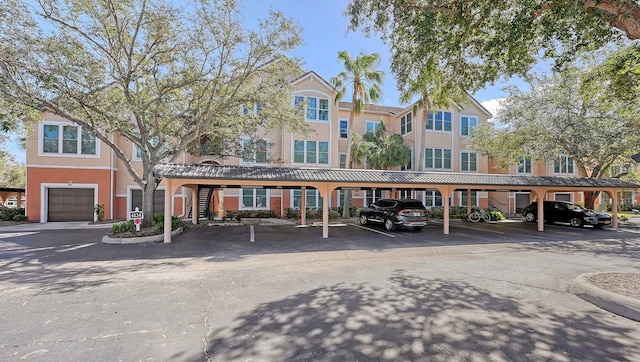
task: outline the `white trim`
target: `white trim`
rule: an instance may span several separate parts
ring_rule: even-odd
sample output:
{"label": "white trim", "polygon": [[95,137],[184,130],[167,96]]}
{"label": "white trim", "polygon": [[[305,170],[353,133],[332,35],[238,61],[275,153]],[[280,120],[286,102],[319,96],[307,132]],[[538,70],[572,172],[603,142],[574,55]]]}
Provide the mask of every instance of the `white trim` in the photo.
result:
{"label": "white trim", "polygon": [[[455,125],[455,112],[451,108],[447,110],[441,109],[433,110],[429,110],[427,113],[427,119],[423,120],[423,128],[425,132],[444,133],[449,133],[453,134],[454,133]],[[447,112],[451,113],[451,130],[444,130],[444,118],[443,121],[443,129],[441,130],[435,129],[435,113],[437,113],[438,112]],[[426,128],[429,122],[428,115],[429,112],[435,112],[434,115],[434,125],[433,123],[434,128],[430,129]]]}
{"label": "white trim", "polygon": [[[326,124],[330,124],[332,119],[332,108],[333,106],[331,101],[332,97],[328,94],[324,92],[312,89],[306,89],[302,90],[298,90],[293,93],[293,103],[295,107],[295,97],[301,97],[305,98],[305,103],[304,114],[305,122],[313,123]],[[316,109],[316,119],[311,119],[307,118],[308,112],[308,106],[307,101],[309,97],[315,98],[317,100]],[[320,108],[320,99],[327,99],[327,120],[319,120]],[[301,94],[303,93],[315,93],[314,95]],[[320,97],[315,94],[319,94],[324,97]]]}
{"label": "white trim", "polygon": [[[48,207],[48,189],[53,188],[67,188],[90,189],[94,189],[94,200],[93,205],[98,204],[98,192],[99,186],[98,184],[66,183],[41,183],[40,186],[41,191],[40,210],[41,210],[40,221],[42,223],[47,223]],[[96,216],[93,212],[93,218],[96,222]]]}
{"label": "white trim", "polygon": [[[38,123],[38,157],[65,158],[70,158],[93,159],[101,158],[101,140],[94,135],[95,141],[95,154],[81,154],[82,132],[83,127],[73,122],[67,121],[51,121],[43,120]],[[76,153],[62,153],[63,143],[63,133],[62,126],[72,126],[77,127],[78,137],[77,142],[78,149]],[[44,152],[44,125],[54,125],[59,126],[58,145],[58,153]]]}
{"label": "white trim", "polygon": [[268,189],[260,189],[266,191],[265,193],[266,205],[264,208],[260,207],[246,207],[243,205],[243,201],[244,195],[243,190],[247,189],[248,190],[253,190],[253,201],[255,204],[256,194],[256,190],[258,190],[258,188],[250,187],[244,187],[239,189],[240,191],[238,194],[239,200],[238,201],[239,210],[270,210],[270,190]]}
{"label": "white trim", "polygon": [[[459,167],[459,171],[462,173],[478,173],[479,167],[479,155],[477,151],[469,150],[461,150],[457,153],[459,153],[459,158],[460,162]],[[464,153],[471,154],[475,154],[476,158],[475,165],[476,170],[463,170],[462,163],[462,154]]]}
{"label": "white trim", "polygon": [[382,122],[381,120],[365,120],[365,134],[368,132],[367,127],[370,124],[374,124],[373,129],[374,127],[374,133],[379,128]]}
{"label": "white trim", "polygon": [[[126,200],[127,206],[126,210],[127,220],[129,220],[129,216],[128,218],[129,213],[132,209],[132,191],[135,190],[143,190],[137,185],[127,185],[127,191]],[[166,194],[166,190],[165,186],[159,186],[153,191],[159,190],[163,190]],[[171,201],[171,210],[173,210],[174,206],[174,202],[175,194],[174,194]]]}
{"label": "white trim", "polygon": [[[319,190],[318,190],[314,188],[308,188],[307,187],[306,192],[313,191],[315,191],[316,202],[316,206],[314,208],[318,209],[322,206],[317,205],[322,202],[322,197],[320,194]],[[294,200],[295,196],[295,191],[299,191],[302,192],[302,189],[291,189],[290,196],[290,208],[295,208]],[[308,195],[306,199],[307,201],[307,208],[309,208],[308,201],[309,200]]]}
{"label": "white trim", "polygon": [[[327,167],[331,167],[332,151],[332,145],[331,141],[324,140],[302,139],[293,139],[291,143],[291,165],[311,165]],[[319,142],[326,142],[328,149],[327,155],[328,161],[327,163],[314,162],[316,163],[307,162],[307,142],[316,142],[316,160],[318,160],[320,152],[319,149]],[[295,162],[295,141],[300,141],[304,142],[304,162]]]}
{"label": "white trim", "polygon": [[[261,166],[267,166],[269,165],[268,161],[270,156],[270,150],[269,146],[271,142],[270,138],[259,137],[258,140],[265,140],[267,144],[266,145],[266,156],[267,162],[264,163],[260,162],[254,162],[244,161],[244,158],[240,157],[238,161],[240,165]],[[240,139],[241,146],[244,150],[244,146],[243,144],[244,140],[251,140],[251,137],[245,136],[241,136]],[[254,159],[255,157],[255,148],[254,150]]]}
{"label": "white trim", "polygon": [[314,71],[309,71],[303,75],[299,78],[291,82],[292,85],[295,85],[309,78],[313,79],[316,78],[326,87],[331,90],[334,90],[333,86],[326,81],[319,75]]}
{"label": "white trim", "polygon": [[[471,137],[471,130],[474,128],[478,127],[479,123],[479,117],[476,115],[472,115],[464,114],[460,113],[458,119],[459,117],[459,128],[460,128],[458,133],[460,137],[467,138]],[[476,120],[476,126],[472,127],[468,125],[469,135],[463,135],[462,132],[462,118],[465,117],[469,119],[472,118]]]}
{"label": "white trim", "polygon": [[[405,113],[398,117],[398,118],[400,122],[400,135],[404,137],[410,135],[412,132],[413,134],[414,124],[414,116],[412,111]],[[411,121],[411,131],[407,132],[406,131],[406,116],[409,115],[410,115]],[[403,135],[402,130],[402,118],[405,117],[405,132]]]}
{"label": "white trim", "polygon": [[62,165],[57,165],[37,164],[27,164],[26,167],[31,168],[50,168],[73,169],[79,169],[102,170],[111,170],[113,169],[109,166],[92,166],[70,165],[66,164]]}
{"label": "white trim", "polygon": [[142,155],[142,150],[140,146],[134,143],[131,143],[132,146],[131,161],[137,162],[141,162],[142,161],[142,157],[137,157],[137,149],[139,148],[141,152],[140,151],[140,155]]}
{"label": "white trim", "polygon": [[[348,119],[340,118],[339,117],[338,123],[339,127],[338,138],[340,140],[348,140],[349,121]],[[340,130],[340,123],[343,121],[347,122],[347,137],[343,138],[341,133]]]}

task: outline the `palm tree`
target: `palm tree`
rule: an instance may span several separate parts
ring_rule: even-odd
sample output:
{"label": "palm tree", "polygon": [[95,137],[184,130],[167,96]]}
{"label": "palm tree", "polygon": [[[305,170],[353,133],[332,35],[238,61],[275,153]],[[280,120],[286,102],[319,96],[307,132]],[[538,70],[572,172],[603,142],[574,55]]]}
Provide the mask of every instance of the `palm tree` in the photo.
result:
{"label": "palm tree", "polygon": [[408,164],[411,153],[411,149],[405,144],[402,136],[397,134],[386,135],[386,126],[382,121],[379,128],[373,133],[366,133],[363,138],[358,135],[354,135],[353,149],[352,156],[355,163],[362,163],[362,159],[366,159],[369,166],[374,169],[378,169],[387,170]]}
{"label": "palm tree", "polygon": [[[347,131],[347,154],[349,158],[346,167],[350,169],[353,164],[353,159],[351,150],[352,146],[352,127],[355,116],[363,113],[365,104],[377,101],[381,95],[381,86],[385,73],[376,69],[380,62],[380,57],[378,53],[368,54],[359,53],[361,54],[353,60],[347,51],[340,51],[338,54],[338,60],[343,63],[344,70],[330,80],[332,85],[337,91],[334,102],[339,102],[345,95],[347,91],[347,87],[351,86],[352,91],[351,108]],[[343,212],[343,217],[350,217],[349,213],[351,205],[351,195],[350,191],[346,190]]]}

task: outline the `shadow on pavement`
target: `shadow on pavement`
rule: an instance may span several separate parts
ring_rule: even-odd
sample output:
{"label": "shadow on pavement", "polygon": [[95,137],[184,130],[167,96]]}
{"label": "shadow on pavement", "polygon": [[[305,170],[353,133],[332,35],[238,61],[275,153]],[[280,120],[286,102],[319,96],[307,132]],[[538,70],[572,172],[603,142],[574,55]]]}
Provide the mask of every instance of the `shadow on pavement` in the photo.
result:
{"label": "shadow on pavement", "polygon": [[[311,290],[280,300],[264,304],[234,320],[230,325],[216,329],[208,339],[208,358],[221,361],[280,360],[366,361],[373,360],[570,360],[593,361],[632,360],[640,358],[633,334],[637,331],[605,324],[599,319],[587,314],[560,315],[544,305],[522,304],[515,299],[502,297],[458,280],[427,279],[397,270],[382,288],[366,284],[338,284]],[[193,360],[201,360],[202,356],[194,356]]]}

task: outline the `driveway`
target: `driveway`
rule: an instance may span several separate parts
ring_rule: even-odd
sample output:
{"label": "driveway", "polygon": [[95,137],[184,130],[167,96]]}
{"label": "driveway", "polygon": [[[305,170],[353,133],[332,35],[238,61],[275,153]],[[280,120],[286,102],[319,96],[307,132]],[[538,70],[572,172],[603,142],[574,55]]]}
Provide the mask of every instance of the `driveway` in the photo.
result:
{"label": "driveway", "polygon": [[1,311],[0,360],[29,359],[47,361],[130,360],[232,361],[331,360],[475,360],[640,361],[640,324],[607,312],[565,292],[574,277],[592,271],[637,271],[640,267],[640,234],[635,230],[597,230],[552,226],[541,233],[528,223],[472,224],[452,223],[450,236],[441,234],[441,225],[432,225],[421,232],[400,231],[391,234],[350,225],[331,227],[329,240],[321,237],[321,228],[294,228],[290,226],[207,227],[192,229],[176,237],[171,244],[106,245],[99,242],[105,230],[72,230],[4,231],[0,227],[0,305]]}

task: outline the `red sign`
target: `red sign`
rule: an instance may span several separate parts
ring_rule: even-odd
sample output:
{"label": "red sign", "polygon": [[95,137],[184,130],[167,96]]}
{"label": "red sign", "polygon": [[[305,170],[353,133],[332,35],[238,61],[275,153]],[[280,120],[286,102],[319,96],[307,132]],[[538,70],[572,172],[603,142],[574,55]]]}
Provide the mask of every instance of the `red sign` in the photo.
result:
{"label": "red sign", "polygon": [[141,219],[137,218],[135,219],[134,220],[134,224],[137,225],[141,224]]}

